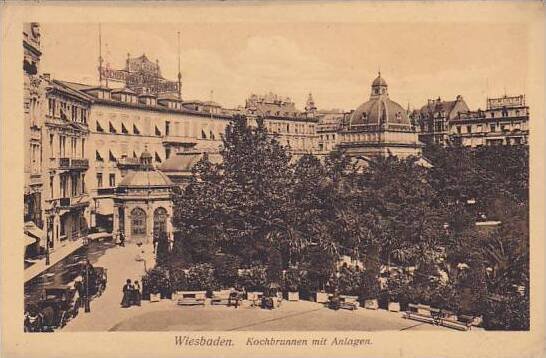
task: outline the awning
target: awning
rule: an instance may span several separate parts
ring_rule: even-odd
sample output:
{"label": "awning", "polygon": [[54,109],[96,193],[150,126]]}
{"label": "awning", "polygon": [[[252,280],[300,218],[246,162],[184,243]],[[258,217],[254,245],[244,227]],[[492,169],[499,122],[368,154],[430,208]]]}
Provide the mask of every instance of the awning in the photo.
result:
{"label": "awning", "polygon": [[35,238],[36,239],[40,240],[45,237],[44,234],[43,230],[36,226],[34,222],[26,222],[24,228],[25,234],[29,235]]}
{"label": "awning", "polygon": [[36,243],[37,243],[38,239],[35,238],[29,235],[25,234],[25,247],[30,246],[28,245],[32,245]]}

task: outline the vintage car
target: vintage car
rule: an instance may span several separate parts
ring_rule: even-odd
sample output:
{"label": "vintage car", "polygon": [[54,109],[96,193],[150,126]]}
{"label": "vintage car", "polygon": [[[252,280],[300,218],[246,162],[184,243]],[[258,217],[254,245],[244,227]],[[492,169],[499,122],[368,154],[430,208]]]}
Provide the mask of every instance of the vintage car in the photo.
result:
{"label": "vintage car", "polygon": [[42,318],[42,331],[54,331],[52,329],[64,327],[67,322],[78,314],[80,303],[80,298],[75,289],[65,285],[49,287],[44,289],[43,298],[38,303],[38,309]]}

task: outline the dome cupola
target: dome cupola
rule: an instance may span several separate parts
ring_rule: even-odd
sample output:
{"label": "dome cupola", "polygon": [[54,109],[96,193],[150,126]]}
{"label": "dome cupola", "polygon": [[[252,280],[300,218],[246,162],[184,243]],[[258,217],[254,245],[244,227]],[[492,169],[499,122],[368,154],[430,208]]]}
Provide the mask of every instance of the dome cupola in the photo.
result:
{"label": "dome cupola", "polygon": [[385,80],[381,76],[381,72],[378,72],[378,75],[374,81],[373,81],[371,89],[372,89],[371,93],[371,97],[384,95],[388,96],[388,94],[387,90],[388,86]]}

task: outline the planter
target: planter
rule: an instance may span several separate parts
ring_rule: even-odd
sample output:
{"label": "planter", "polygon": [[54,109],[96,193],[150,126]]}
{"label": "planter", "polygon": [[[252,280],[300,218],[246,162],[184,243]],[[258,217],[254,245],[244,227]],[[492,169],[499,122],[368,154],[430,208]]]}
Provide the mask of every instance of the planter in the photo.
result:
{"label": "planter", "polygon": [[389,302],[388,305],[388,311],[393,312],[400,312],[401,309],[400,304],[399,302]]}
{"label": "planter", "polygon": [[299,301],[299,293],[298,291],[290,292],[289,290],[288,295],[288,301]]}
{"label": "planter", "polygon": [[364,308],[369,309],[376,310],[379,308],[378,299],[367,299],[365,300],[364,301]]}
{"label": "planter", "polygon": [[161,298],[159,297],[161,297],[160,293],[154,293],[156,294],[150,293],[150,302],[159,302]]}
{"label": "planter", "polygon": [[325,292],[316,292],[316,297],[315,302],[320,303],[328,303],[329,301],[329,294]]}

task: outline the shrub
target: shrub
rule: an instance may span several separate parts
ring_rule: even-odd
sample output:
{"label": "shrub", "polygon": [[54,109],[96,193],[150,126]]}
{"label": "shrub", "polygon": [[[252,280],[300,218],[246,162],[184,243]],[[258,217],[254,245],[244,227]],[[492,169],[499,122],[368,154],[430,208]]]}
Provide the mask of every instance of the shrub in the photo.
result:
{"label": "shrub", "polygon": [[237,281],[238,277],[238,267],[240,267],[241,260],[237,256],[231,255],[217,255],[214,260],[214,277],[216,281],[220,286],[225,288],[229,287],[233,287]]}
{"label": "shrub", "polygon": [[529,294],[522,296],[516,293],[512,293],[505,296],[500,296],[486,300],[483,315],[483,327],[488,330],[529,330],[530,325],[529,302]]}
{"label": "shrub", "polygon": [[360,293],[361,299],[365,300],[372,299],[378,299],[380,292],[379,282],[377,277],[374,273],[369,270],[365,270],[360,274],[362,283],[360,287]]}
{"label": "shrub", "polygon": [[218,286],[214,276],[214,269],[212,265],[208,264],[197,264],[199,265],[192,266],[185,275],[186,285],[186,290],[215,290]]}
{"label": "shrub", "polygon": [[143,287],[146,287],[146,292],[153,294],[158,294],[156,293],[164,292],[170,288],[168,273],[164,268],[158,266],[150,270],[144,275],[142,279],[143,283]]}
{"label": "shrub", "polygon": [[282,285],[284,290],[287,291],[294,292],[299,290],[303,280],[305,276],[305,272],[301,270],[294,268],[289,268],[285,273],[283,279],[283,283]]}
{"label": "shrub", "polygon": [[238,280],[240,286],[244,287],[248,291],[261,291],[265,289],[267,285],[266,273],[266,269],[261,266],[254,266],[254,267],[242,271],[240,276]]}

